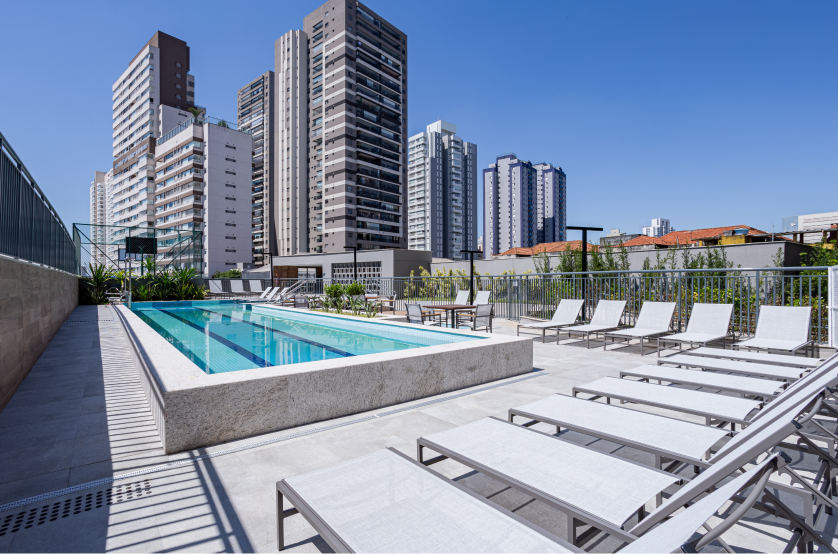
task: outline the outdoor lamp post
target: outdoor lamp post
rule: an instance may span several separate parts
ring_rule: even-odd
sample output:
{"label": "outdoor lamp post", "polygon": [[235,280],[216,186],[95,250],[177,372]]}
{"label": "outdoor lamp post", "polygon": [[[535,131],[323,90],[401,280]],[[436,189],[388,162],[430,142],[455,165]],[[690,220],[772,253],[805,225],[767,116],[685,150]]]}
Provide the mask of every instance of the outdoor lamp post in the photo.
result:
{"label": "outdoor lamp post", "polygon": [[481,254],[482,252],[478,250],[461,250],[461,253],[468,253],[470,256],[470,285],[469,304],[473,303],[474,297],[474,254]]}
{"label": "outdoor lamp post", "polygon": [[348,250],[350,248],[353,252],[353,282],[357,282],[357,246],[345,246],[344,248]]}
{"label": "outdoor lamp post", "polygon": [[581,247],[582,251],[582,270],[583,274],[582,289],[582,294],[585,305],[585,314],[588,310],[587,287],[587,231],[603,231],[602,228],[575,226],[567,226],[567,230],[582,230],[582,243]]}

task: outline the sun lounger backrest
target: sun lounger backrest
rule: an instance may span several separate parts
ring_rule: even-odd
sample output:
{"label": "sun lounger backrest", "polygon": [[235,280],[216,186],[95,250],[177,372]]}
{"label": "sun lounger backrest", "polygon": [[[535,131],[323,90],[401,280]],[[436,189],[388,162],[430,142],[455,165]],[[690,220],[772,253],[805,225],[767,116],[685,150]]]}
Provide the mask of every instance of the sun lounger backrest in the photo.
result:
{"label": "sun lounger backrest", "polygon": [[651,329],[663,331],[667,331],[670,326],[676,303],[672,302],[655,302],[645,301],[642,306],[636,322],[635,327],[641,329]]}
{"label": "sun lounger backrest", "polygon": [[[806,394],[811,387],[825,376],[828,378],[838,370],[838,359],[834,355],[829,361],[825,362],[819,367],[804,376],[793,383],[782,392],[779,397],[770,403],[764,408],[753,418],[754,420],[761,419],[798,394]],[[817,394],[815,392],[810,394]]]}
{"label": "sun lounger backrest", "polygon": [[584,303],[584,300],[580,299],[562,299],[551,321],[565,323],[575,322],[578,317]]}
{"label": "sun lounger backrest", "polygon": [[470,291],[466,290],[458,291],[454,304],[467,305],[469,300],[469,295]]}
{"label": "sun lounger backrest", "polygon": [[263,292],[262,286],[260,280],[249,280],[250,292],[255,293],[259,293]]}
{"label": "sun lounger backrest", "polygon": [[222,286],[221,281],[217,280],[209,280],[209,289],[211,293],[216,294],[224,294]]}
{"label": "sun lounger backrest", "polygon": [[759,311],[755,338],[805,342],[809,340],[811,320],[811,307],[770,306],[760,306]]}
{"label": "sun lounger backrest", "polygon": [[273,299],[280,289],[279,287],[274,287],[276,288],[271,289],[265,298],[266,301],[269,301]]}
{"label": "sun lounger backrest", "polygon": [[732,315],[733,304],[717,304],[697,303],[692,306],[692,310],[690,316],[686,329],[686,333],[696,333],[707,334],[717,336],[725,336],[728,332]]}
{"label": "sun lounger backrest", "polygon": [[627,301],[620,301],[600,300],[590,323],[592,325],[601,325],[609,327],[618,327]]}
{"label": "sun lounger backrest", "polygon": [[643,535],[618,552],[622,553],[674,552],[680,551],[680,547],[690,539],[694,533],[702,529],[702,525],[711,517],[729,500],[737,493],[761,476],[763,471],[772,471],[765,466],[773,463],[779,455],[774,454],[744,473],[720,487],[715,491],[692,505],[682,512]]}
{"label": "sun lounger backrest", "polygon": [[[790,414],[792,419],[798,417],[813,399],[828,386],[834,386],[838,381],[838,371],[833,371],[815,380],[808,386],[795,393],[785,401],[775,405],[773,410],[764,413],[719,449],[713,458],[714,461],[730,454],[738,445],[747,440],[753,435],[777,421],[784,418],[788,418]],[[779,402],[778,398],[773,402]]]}
{"label": "sun lounger backrest", "polygon": [[490,299],[491,291],[477,291],[476,297],[474,301],[474,305],[488,304]]}
{"label": "sun lounger backrest", "polygon": [[289,289],[291,287],[285,287],[278,293],[277,298],[278,299],[282,299],[285,295]]}
{"label": "sun lounger backrest", "polygon": [[243,282],[240,280],[231,280],[230,282],[231,292],[236,293],[241,293],[245,292],[243,288]]}
{"label": "sun lounger backrest", "polygon": [[631,530],[633,534],[640,535],[650,529],[657,523],[662,521],[687,503],[692,501],[706,491],[715,487],[718,483],[761,455],[793,433],[796,429],[792,421],[797,414],[786,411],[786,415],[747,437],[725,456],[718,459],[714,458],[714,462],[700,474],[672,495],[669,499]]}

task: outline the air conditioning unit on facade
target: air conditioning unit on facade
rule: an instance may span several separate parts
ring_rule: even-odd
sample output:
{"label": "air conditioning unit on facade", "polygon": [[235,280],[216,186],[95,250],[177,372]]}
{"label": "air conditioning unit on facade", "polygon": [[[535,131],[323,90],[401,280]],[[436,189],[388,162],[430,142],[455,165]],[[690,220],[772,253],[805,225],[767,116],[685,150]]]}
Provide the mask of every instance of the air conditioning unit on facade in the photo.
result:
{"label": "air conditioning unit on facade", "polygon": [[834,347],[838,347],[838,266],[832,266],[828,268],[828,338],[829,346]]}

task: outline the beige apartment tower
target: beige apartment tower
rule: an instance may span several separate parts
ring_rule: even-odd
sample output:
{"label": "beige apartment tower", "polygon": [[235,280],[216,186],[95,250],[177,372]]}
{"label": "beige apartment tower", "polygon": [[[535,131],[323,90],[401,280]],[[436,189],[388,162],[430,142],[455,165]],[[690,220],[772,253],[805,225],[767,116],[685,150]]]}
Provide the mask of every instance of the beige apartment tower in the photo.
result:
{"label": "beige apartment tower", "polygon": [[308,252],[344,252],[347,245],[360,249],[406,248],[404,188],[407,175],[406,133],[407,129],[407,36],[359,1],[331,0],[304,18],[303,29],[286,33],[275,42],[278,152],[276,165],[278,238],[280,256]]}

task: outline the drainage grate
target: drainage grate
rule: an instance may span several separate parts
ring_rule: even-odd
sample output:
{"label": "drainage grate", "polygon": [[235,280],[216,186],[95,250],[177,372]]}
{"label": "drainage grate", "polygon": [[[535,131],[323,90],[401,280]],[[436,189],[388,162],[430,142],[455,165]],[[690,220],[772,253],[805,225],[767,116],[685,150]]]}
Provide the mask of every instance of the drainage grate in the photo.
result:
{"label": "drainage grate", "polygon": [[64,322],[67,323],[74,323],[93,322],[111,322],[114,320],[92,319],[90,320],[68,320]]}
{"label": "drainage grate", "polygon": [[89,493],[37,508],[33,508],[5,516],[0,522],[0,536],[4,536],[8,533],[15,533],[21,530],[65,518],[105,506],[123,502],[146,495],[150,495],[152,491],[150,481],[146,480],[120,485],[93,493]]}

